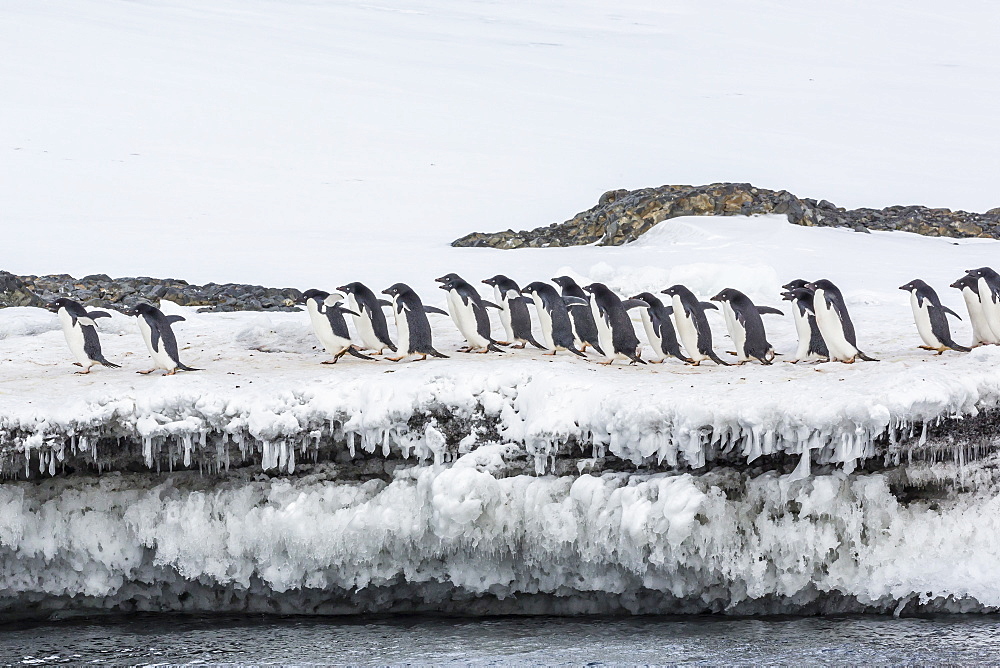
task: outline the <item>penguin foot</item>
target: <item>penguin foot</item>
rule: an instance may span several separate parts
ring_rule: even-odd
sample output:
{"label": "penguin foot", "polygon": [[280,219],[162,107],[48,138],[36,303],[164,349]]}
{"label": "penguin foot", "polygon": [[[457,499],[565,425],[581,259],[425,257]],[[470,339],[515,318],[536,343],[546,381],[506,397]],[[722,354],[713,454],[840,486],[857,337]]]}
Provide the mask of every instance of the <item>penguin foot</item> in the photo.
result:
{"label": "penguin foot", "polygon": [[931,346],[923,345],[919,345],[918,348],[930,351],[936,351],[940,349]]}
{"label": "penguin foot", "polygon": [[689,363],[690,365],[695,367],[700,366],[701,361],[700,360],[698,361],[689,361]]}
{"label": "penguin foot", "polygon": [[[508,341],[495,341],[496,345],[508,346],[512,345],[512,342]],[[519,347],[523,347],[523,345]]]}
{"label": "penguin foot", "polygon": [[73,362],[72,364],[75,366],[82,367],[82,364],[78,362]]}
{"label": "penguin foot", "polygon": [[665,361],[665,359],[660,359],[658,360],[648,360],[649,363],[654,364],[663,364]]}
{"label": "penguin foot", "polygon": [[89,374],[90,372],[90,368],[88,368],[81,371],[77,371],[73,373],[77,375],[82,375]]}
{"label": "penguin foot", "polygon": [[401,360],[405,359],[406,355],[401,355],[403,356],[393,357],[386,357],[385,359],[395,362],[401,361]]}
{"label": "penguin foot", "polygon": [[168,371],[163,375],[167,376],[171,376],[176,374],[177,373],[177,369],[173,369],[173,370]]}
{"label": "penguin foot", "polygon": [[339,359],[339,357],[335,357],[331,360],[327,360],[320,363],[322,364],[336,364]]}
{"label": "penguin foot", "polygon": [[464,353],[468,353],[472,351],[472,350],[471,346],[467,346],[458,349],[457,352]]}
{"label": "penguin foot", "polygon": [[553,351],[549,352],[542,353],[542,355],[549,356],[555,356],[557,352],[556,350],[551,350]]}
{"label": "penguin foot", "polygon": [[524,349],[526,346],[526,342],[521,342],[520,345],[513,345],[512,348],[520,349]]}
{"label": "penguin foot", "polygon": [[612,365],[614,361],[613,359],[605,361],[601,362],[602,361],[597,362],[598,364],[606,366]]}
{"label": "penguin foot", "polygon": [[735,351],[726,351],[726,353],[731,355],[736,356],[738,353]]}
{"label": "penguin foot", "polygon": [[841,360],[840,361],[846,364],[854,364],[856,360],[856,358],[852,357],[852,358]]}
{"label": "penguin foot", "polygon": [[137,371],[136,373],[144,375],[147,375],[151,373],[157,369],[153,368],[152,369]]}
{"label": "penguin foot", "polygon": [[485,354],[489,352],[491,352],[490,351],[489,347],[487,347],[481,350],[470,351],[470,352],[474,352],[477,354]]}

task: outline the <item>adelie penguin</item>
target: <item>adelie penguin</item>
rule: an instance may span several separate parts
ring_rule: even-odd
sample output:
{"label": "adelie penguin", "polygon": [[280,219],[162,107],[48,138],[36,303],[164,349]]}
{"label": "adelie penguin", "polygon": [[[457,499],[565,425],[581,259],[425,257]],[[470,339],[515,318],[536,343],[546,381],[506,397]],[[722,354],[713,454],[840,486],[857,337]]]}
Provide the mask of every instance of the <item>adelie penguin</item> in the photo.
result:
{"label": "adelie penguin", "polygon": [[422,355],[418,361],[423,361],[430,355],[441,358],[449,357],[435,350],[432,343],[432,332],[426,313],[448,314],[443,310],[423,304],[419,296],[406,284],[397,283],[382,291],[392,299],[392,308],[396,323],[398,356],[385,358],[394,361],[399,361],[410,355]]}
{"label": "adelie penguin", "polygon": [[180,362],[177,341],[172,329],[172,324],[186,320],[183,316],[176,315],[166,316],[157,308],[150,304],[142,303],[124,312],[127,315],[137,317],[140,333],[154,364],[154,368],[136,372],[142,374],[148,374],[159,369],[165,371],[167,375],[174,375],[178,370],[187,371],[197,371],[201,369],[189,367]]}
{"label": "adelie penguin", "polygon": [[818,326],[828,349],[830,361],[839,361],[850,364],[858,358],[867,361],[879,361],[858,350],[854,327],[841,292],[830,280],[822,279],[805,285],[805,287],[813,291],[813,308]]}
{"label": "adelie penguin", "polygon": [[355,312],[343,307],[343,303],[337,298],[322,290],[310,289],[305,292],[299,302],[305,304],[316,336],[332,358],[322,364],[335,364],[343,355],[349,354],[360,359],[371,360],[374,359],[357,351],[350,337],[344,314],[359,315]]}
{"label": "adelie penguin", "polygon": [[386,318],[381,306],[391,306],[390,302],[379,298],[366,286],[359,282],[353,282],[336,288],[347,296],[347,308],[354,312],[352,316],[356,331],[365,349],[373,351],[377,354],[382,354],[386,347],[394,353],[397,349],[390,339]]}
{"label": "adelie penguin", "polygon": [[[550,355],[555,355],[558,350],[566,350],[584,358],[584,354],[575,347],[575,341],[568,308],[562,296],[551,286],[542,282],[533,282],[524,287],[522,292],[531,296],[538,316],[542,340],[545,346],[550,352],[543,354]],[[588,308],[582,305],[578,308]]]}
{"label": "adelie penguin", "polygon": [[1000,275],[990,267],[982,267],[977,269],[968,270],[967,274],[975,280],[984,317],[994,335],[1000,336]]}
{"label": "adelie penguin", "polygon": [[522,295],[519,287],[513,280],[503,275],[498,274],[481,282],[493,287],[496,301],[500,308],[499,312],[501,322],[505,330],[507,341],[499,343],[506,345],[516,342],[520,344],[512,347],[523,349],[528,343],[540,349],[545,348],[533,338],[528,304],[530,300]]}
{"label": "adelie penguin", "polygon": [[[662,301],[650,292],[644,292],[630,298],[629,302],[633,304],[632,308],[640,308],[640,314],[649,344],[653,352],[653,357],[649,361],[653,363],[662,363],[668,354],[684,362],[689,363],[694,362],[682,353],[670,316],[673,311],[673,307],[664,305]],[[644,308],[640,303],[645,304]]]}
{"label": "adelie penguin", "polygon": [[781,294],[783,299],[792,302],[792,312],[798,338],[798,345],[793,358],[787,361],[791,363],[829,361],[829,352],[818,327],[813,309],[814,292],[805,287],[807,281],[801,281],[798,287],[788,287],[797,283],[793,282],[784,286],[787,290]]}
{"label": "adelie penguin", "polygon": [[915,279],[899,288],[910,293],[910,302],[918,332],[924,343],[920,348],[936,351],[939,356],[946,350],[950,349],[962,352],[969,352],[970,348],[956,344],[952,339],[947,318],[949,314],[961,319],[955,312],[941,304],[938,296],[931,286],[919,279]]}
{"label": "adelie penguin", "polygon": [[609,366],[617,359],[627,359],[632,363],[646,364],[639,356],[639,342],[627,312],[627,305],[615,293],[602,283],[593,283],[584,287],[585,291],[591,293],[592,297],[590,301],[591,308],[597,328],[600,346],[605,352],[606,361],[598,363]]}
{"label": "adelie penguin", "polygon": [[[592,310],[588,308],[575,308],[570,310],[570,315],[577,347],[584,352],[588,345],[594,348],[599,354],[604,355],[604,351],[601,349],[597,327]],[[550,279],[561,288],[563,298],[581,299],[589,305],[589,296],[570,276],[561,276]]]}
{"label": "adelie penguin", "polygon": [[710,300],[722,303],[723,314],[730,336],[736,347],[737,364],[744,364],[752,358],[759,360],[763,364],[768,365],[772,363],[775,356],[774,348],[767,340],[761,313],[784,315],[780,310],[769,307],[758,307],[743,293],[734,289],[728,288],[721,291]]}
{"label": "adelie penguin", "polygon": [[730,366],[718,357],[713,348],[711,328],[704,313],[705,309],[717,309],[716,305],[710,302],[700,302],[694,294],[687,287],[677,284],[661,292],[671,297],[674,319],[678,336],[694,366],[698,366],[703,360],[710,360],[719,365]]}
{"label": "adelie penguin", "polygon": [[1000,337],[994,333],[987,319],[978,289],[978,278],[967,274],[949,286],[960,290],[966,305],[973,336],[971,347],[977,347],[983,345],[1000,343]]}
{"label": "adelie penguin", "polygon": [[97,331],[96,318],[111,317],[109,313],[102,311],[87,311],[82,304],[67,298],[59,298],[48,304],[48,309],[57,314],[69,348],[77,360],[74,364],[84,368],[77,374],[88,374],[92,366],[99,364],[111,368],[120,368],[120,366],[107,360],[102,353]]}
{"label": "adelie penguin", "polygon": [[474,287],[456,274],[451,273],[436,279],[442,285],[438,286],[448,293],[448,310],[457,327],[465,338],[469,345],[459,351],[485,353],[490,351],[502,352],[491,335],[491,329],[487,306],[499,309],[497,305],[483,300]]}

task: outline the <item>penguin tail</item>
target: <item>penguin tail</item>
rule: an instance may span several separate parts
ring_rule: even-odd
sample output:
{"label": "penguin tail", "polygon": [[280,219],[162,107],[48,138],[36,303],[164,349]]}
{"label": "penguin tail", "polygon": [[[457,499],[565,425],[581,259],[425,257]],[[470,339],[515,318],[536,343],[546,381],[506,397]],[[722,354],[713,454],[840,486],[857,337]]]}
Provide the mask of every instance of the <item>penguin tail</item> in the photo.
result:
{"label": "penguin tail", "polygon": [[497,342],[491,340],[487,347],[487,351],[497,352],[501,353],[505,351],[498,346]]}
{"label": "penguin tail", "polygon": [[569,347],[565,349],[578,356],[586,358],[586,354],[578,350],[574,347]]}
{"label": "penguin tail", "polygon": [[594,349],[596,351],[602,356],[607,356],[598,344],[591,342],[589,342],[590,344]]}
{"label": "penguin tail", "polygon": [[864,361],[877,362],[881,360],[879,360],[870,356],[859,350],[858,351],[858,357]]}
{"label": "penguin tail", "polygon": [[199,371],[204,369],[189,367],[183,364],[179,363],[177,365],[177,369],[185,371]]}
{"label": "penguin tail", "polygon": [[643,364],[643,365],[647,364],[647,362],[643,360],[637,355],[635,356],[630,358],[633,364],[634,363]]}
{"label": "penguin tail", "polygon": [[111,362],[102,356],[97,361],[104,366],[110,368],[121,368],[120,365]]}
{"label": "penguin tail", "polygon": [[351,346],[347,348],[346,352],[350,354],[355,357],[366,360],[373,360],[373,358],[369,356],[363,354],[356,350],[354,346]]}
{"label": "penguin tail", "polygon": [[397,352],[397,346],[390,342],[385,342],[385,346],[393,352]]}
{"label": "penguin tail", "polygon": [[730,363],[724,361],[720,359],[714,351],[710,350],[704,353],[714,362],[719,365],[726,366],[730,366]]}
{"label": "penguin tail", "polygon": [[426,353],[438,358],[443,358],[447,359],[449,356],[441,353],[432,348],[431,348],[426,351]]}
{"label": "penguin tail", "polygon": [[534,339],[534,338],[529,336],[529,337],[523,339],[535,347],[539,349],[541,349],[545,350],[546,348],[535,340]]}
{"label": "penguin tail", "polygon": [[960,352],[970,352],[971,348],[958,344],[951,340],[943,341],[947,346],[953,350]]}

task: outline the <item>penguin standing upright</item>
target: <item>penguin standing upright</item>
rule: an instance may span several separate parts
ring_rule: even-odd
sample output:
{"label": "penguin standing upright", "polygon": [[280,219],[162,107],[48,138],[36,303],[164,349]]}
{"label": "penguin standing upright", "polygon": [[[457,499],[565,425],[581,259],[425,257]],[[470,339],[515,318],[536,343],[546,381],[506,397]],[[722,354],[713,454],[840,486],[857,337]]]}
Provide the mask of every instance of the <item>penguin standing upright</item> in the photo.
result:
{"label": "penguin standing upright", "polygon": [[796,363],[802,361],[829,361],[829,352],[818,327],[813,309],[814,292],[805,287],[806,281],[801,281],[801,287],[796,287],[789,289],[782,293],[782,299],[792,302],[792,311],[798,339],[798,344],[794,359],[786,360],[791,363]]}
{"label": "penguin standing upright", "polygon": [[58,298],[46,306],[57,314],[69,347],[77,361],[73,363],[84,368],[76,374],[89,374],[92,366],[99,364],[111,368],[120,368],[120,366],[107,360],[102,353],[95,319],[111,316],[105,311],[87,311],[82,304],[67,298]]}
{"label": "penguin standing upright", "polygon": [[877,361],[858,349],[854,327],[841,292],[837,286],[827,279],[820,279],[804,286],[814,292],[813,308],[818,326],[829,351],[830,361],[839,361],[850,364],[858,358],[867,361]]}
{"label": "penguin standing upright", "polygon": [[334,364],[345,354],[349,354],[360,359],[371,360],[374,359],[357,351],[355,346],[351,340],[344,314],[358,315],[357,313],[343,307],[343,303],[329,293],[321,290],[311,289],[305,292],[299,302],[305,303],[315,334],[326,350],[334,358],[321,363],[326,364]]}
{"label": "penguin standing upright", "polygon": [[597,328],[600,346],[605,352],[606,361],[599,364],[610,365],[618,358],[627,359],[632,363],[646,364],[639,356],[639,342],[628,314],[626,306],[616,294],[602,283],[592,283],[582,289],[592,294],[591,308]]}
{"label": "penguin standing upright", "polygon": [[434,280],[441,283],[440,288],[448,292],[448,310],[454,322],[468,343],[468,347],[461,349],[460,352],[474,352],[485,353],[490,351],[503,352],[492,337],[487,305],[499,309],[499,306],[483,300],[473,286],[455,274],[448,274]]}
{"label": "penguin standing upright", "polygon": [[993,332],[987,319],[978,289],[978,278],[967,274],[949,286],[960,290],[966,305],[972,330],[973,338],[971,348],[986,344],[995,344],[1000,343],[1000,336]]}
{"label": "penguin standing upright", "polygon": [[[531,296],[538,316],[541,334],[544,345],[550,352],[543,354],[550,355],[555,355],[558,350],[566,350],[584,358],[583,353],[576,348],[569,311],[564,298],[551,286],[542,282],[533,282],[524,287],[522,292]],[[577,308],[588,308],[583,305]]]}
{"label": "penguin standing upright", "polygon": [[952,339],[947,318],[948,314],[960,319],[957,313],[941,304],[938,296],[931,286],[922,280],[916,279],[898,288],[910,293],[910,302],[918,332],[924,344],[918,347],[928,350],[935,350],[939,356],[946,350],[951,349],[961,352],[969,352],[971,349],[957,344]]}
{"label": "penguin standing upright", "polygon": [[358,336],[366,349],[373,351],[377,354],[381,354],[386,347],[395,353],[396,347],[390,339],[385,315],[382,309],[383,305],[391,305],[388,301],[378,299],[374,293],[366,286],[359,282],[353,282],[336,288],[346,295],[348,308],[358,314],[352,316]]}
{"label": "penguin standing upright", "polygon": [[399,361],[410,355],[421,354],[419,361],[426,360],[428,354],[442,359],[449,357],[434,349],[432,341],[432,332],[426,313],[448,314],[446,312],[431,306],[425,306],[418,295],[407,284],[397,283],[382,291],[382,293],[390,296],[396,325],[398,356],[385,358],[394,361]]}
{"label": "penguin standing upright", "polygon": [[[644,292],[630,298],[630,302],[634,304],[633,308],[639,308],[641,317],[648,341],[653,351],[651,362],[661,363],[665,360],[667,355],[671,355],[685,362],[689,363],[693,361],[682,353],[670,316],[673,311],[673,307],[664,305],[662,301],[651,293]],[[646,304],[644,309],[638,302]]]}
{"label": "penguin standing upright", "polygon": [[730,366],[718,357],[713,348],[711,328],[704,313],[705,309],[717,309],[716,305],[710,302],[700,302],[694,294],[687,287],[677,284],[661,292],[671,297],[674,321],[679,338],[694,366],[700,365],[701,361],[710,360],[719,365]]}
{"label": "penguin standing upright", "polygon": [[[595,348],[599,354],[604,355],[604,351],[601,349],[597,327],[592,310],[588,308],[575,308],[570,310],[571,319],[577,348],[584,352],[588,345]],[[562,276],[551,279],[555,284],[560,285],[563,298],[581,299],[589,303],[589,295],[570,276]]]}
{"label": "penguin standing upright", "polygon": [[166,375],[174,375],[178,370],[189,371],[199,371],[180,362],[177,341],[172,329],[172,323],[184,321],[184,317],[177,315],[166,316],[157,308],[147,303],[141,303],[124,313],[136,317],[141,335],[154,364],[154,368],[136,372],[145,375],[159,369],[166,371]]}
{"label": "penguin standing upright", "polygon": [[754,358],[766,365],[770,365],[775,357],[773,346],[767,341],[761,313],[783,314],[779,310],[769,307],[758,307],[743,293],[730,287],[720,292],[710,300],[722,303],[723,312],[731,338],[736,346],[737,364],[743,364]]}
{"label": "penguin standing upright", "polygon": [[495,298],[500,308],[500,319],[505,331],[508,341],[500,343],[507,344],[517,342],[521,345],[512,346],[523,349],[529,343],[538,348],[545,348],[533,338],[531,327],[531,320],[528,308],[529,300],[522,295],[519,287],[513,280],[503,275],[498,274],[481,282],[494,288]]}
{"label": "penguin standing upright", "polygon": [[976,269],[968,270],[966,274],[975,279],[982,309],[985,319],[994,335],[1000,337],[1000,275],[989,266]]}

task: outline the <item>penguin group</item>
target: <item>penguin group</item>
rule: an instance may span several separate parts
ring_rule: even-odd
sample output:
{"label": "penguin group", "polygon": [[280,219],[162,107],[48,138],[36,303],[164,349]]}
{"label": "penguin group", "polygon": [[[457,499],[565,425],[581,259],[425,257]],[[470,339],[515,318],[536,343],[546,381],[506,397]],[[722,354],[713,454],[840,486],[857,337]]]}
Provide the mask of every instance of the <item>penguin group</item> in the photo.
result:
{"label": "penguin group", "polygon": [[[551,356],[562,350],[586,358],[588,348],[602,358],[598,363],[610,366],[618,359],[632,364],[663,363],[670,357],[695,367],[708,360],[719,366],[741,365],[753,361],[770,366],[778,355],[767,339],[763,315],[784,315],[778,308],[756,305],[744,292],[726,287],[708,301],[702,301],[685,285],[674,285],[656,294],[645,292],[623,299],[602,282],[581,286],[568,276],[553,277],[552,284],[537,280],[522,288],[508,276],[496,275],[481,281],[493,289],[493,302],[483,298],[472,284],[452,272],[434,280],[446,294],[447,311],[424,304],[416,291],[400,282],[381,291],[388,299],[380,298],[363,283],[355,282],[338,287],[335,293],[310,288],[298,302],[305,306],[315,335],[330,356],[323,364],[334,364],[346,354],[367,361],[379,356],[395,362],[418,355],[417,361],[449,357],[435,348],[428,314],[449,315],[466,342],[458,351],[483,354],[531,345]],[[946,316],[961,317],[942,303],[933,288],[918,278],[899,287],[908,293],[922,348],[941,354],[947,350],[967,352],[974,346],[1000,343],[1000,274],[988,267],[970,270],[950,286],[961,291],[973,330],[973,340],[968,348],[953,341]],[[861,350],[844,297],[832,281],[796,279],[782,286],[781,298],[789,302],[799,344],[787,362],[878,361]],[[110,315],[103,311],[88,311],[79,303],[62,297],[47,306],[58,315],[70,349],[85,374],[95,365],[118,368],[101,353],[97,320]],[[137,318],[139,329],[154,366],[138,373],[197,371],[181,363],[172,326],[185,318],[166,315],[148,303],[123,312]],[[720,310],[734,349],[735,361],[724,361],[715,350],[706,310]],[[647,361],[641,358],[642,347],[628,312],[637,309],[652,355]],[[504,338],[494,338],[488,309],[497,310]],[[396,341],[391,340],[385,309],[389,309],[395,322]],[[534,338],[530,306],[536,313],[540,336]],[[349,314],[353,322],[354,336],[346,319]]]}

